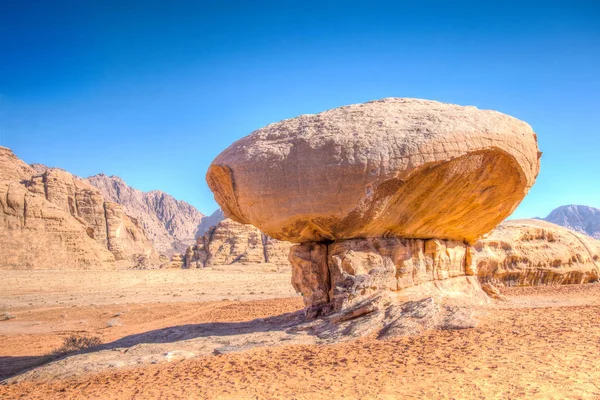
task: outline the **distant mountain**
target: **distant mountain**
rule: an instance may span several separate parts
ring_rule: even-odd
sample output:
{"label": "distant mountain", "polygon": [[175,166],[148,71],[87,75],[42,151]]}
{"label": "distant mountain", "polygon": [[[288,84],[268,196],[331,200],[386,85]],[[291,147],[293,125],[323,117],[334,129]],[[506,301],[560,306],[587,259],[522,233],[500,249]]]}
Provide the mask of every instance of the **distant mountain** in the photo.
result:
{"label": "distant mountain", "polygon": [[560,225],[581,233],[586,234],[597,239],[600,239],[600,209],[581,205],[566,205],[555,209],[543,220]]}
{"label": "distant mountain", "polygon": [[166,193],[158,190],[146,192],[130,187],[120,178],[116,176],[108,176],[103,173],[86,178],[88,182],[99,189],[105,197],[121,205],[127,214],[133,216],[140,222],[154,246],[160,253],[171,255],[176,252],[185,253],[187,247],[195,243],[196,237],[204,233],[197,233],[205,216],[195,208],[186,202],[178,200]]}
{"label": "distant mountain", "polygon": [[210,228],[218,224],[226,218],[222,210],[218,208],[214,213],[209,216],[205,216],[202,220],[197,232],[197,237],[204,235]]}

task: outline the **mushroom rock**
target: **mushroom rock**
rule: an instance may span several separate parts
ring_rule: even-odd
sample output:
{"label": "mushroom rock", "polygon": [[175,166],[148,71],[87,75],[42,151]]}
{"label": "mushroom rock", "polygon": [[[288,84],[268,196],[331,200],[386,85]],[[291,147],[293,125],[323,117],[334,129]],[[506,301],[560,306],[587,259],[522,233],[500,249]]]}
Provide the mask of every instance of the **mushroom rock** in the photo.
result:
{"label": "mushroom rock", "polygon": [[372,299],[380,299],[382,293],[399,295],[416,286],[442,288],[444,281],[460,278],[463,285],[477,286],[470,246],[511,214],[532,186],[539,171],[539,152],[535,133],[527,123],[499,112],[418,99],[390,98],[333,109],[314,115],[304,115],[269,125],[237,141],[215,158],[208,170],[206,180],[226,216],[241,223],[252,224],[271,237],[296,243],[290,250],[294,288],[303,293],[308,316],[326,315],[352,309],[366,301],[370,304],[359,313],[373,306]]}

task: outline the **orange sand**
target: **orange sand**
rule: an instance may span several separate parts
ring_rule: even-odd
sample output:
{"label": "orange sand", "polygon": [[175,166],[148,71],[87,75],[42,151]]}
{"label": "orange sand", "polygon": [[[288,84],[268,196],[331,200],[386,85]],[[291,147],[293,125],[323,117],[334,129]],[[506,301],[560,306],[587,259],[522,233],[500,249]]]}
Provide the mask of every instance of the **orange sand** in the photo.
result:
{"label": "orange sand", "polygon": [[[466,398],[581,398],[598,399],[600,393],[600,284],[539,288],[521,288],[504,290],[510,301],[499,305],[484,316],[479,328],[459,331],[432,331],[423,336],[399,338],[385,342],[370,338],[348,343],[323,346],[299,345],[266,348],[93,374],[83,373],[75,379],[55,380],[40,384],[29,382],[0,386],[0,398],[56,399],[160,399],[195,398],[242,399],[417,398],[461,399]],[[75,330],[76,320],[87,319],[86,332],[101,335],[105,342],[133,333],[164,327],[204,321],[240,321],[291,311],[302,306],[299,298],[242,302],[131,304],[122,316],[123,326],[105,328],[106,318],[123,309],[123,305],[32,310],[30,318],[44,322],[60,319],[61,312],[69,314],[63,333],[26,333],[3,336],[0,345],[0,362],[5,372],[20,358],[40,355],[59,344],[61,336]],[[0,324],[24,321],[24,314],[17,319]]]}

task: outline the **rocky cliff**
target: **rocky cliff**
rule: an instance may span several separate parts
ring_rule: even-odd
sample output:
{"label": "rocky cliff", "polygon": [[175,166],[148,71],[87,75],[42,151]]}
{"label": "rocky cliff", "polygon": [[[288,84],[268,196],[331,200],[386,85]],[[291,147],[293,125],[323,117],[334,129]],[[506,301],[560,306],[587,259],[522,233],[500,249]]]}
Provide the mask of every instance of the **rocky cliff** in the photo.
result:
{"label": "rocky cliff", "polygon": [[[207,220],[200,230],[204,215],[191,205],[183,201],[178,200],[168,194],[158,190],[146,192],[130,187],[120,177],[99,174],[86,178],[88,182],[100,190],[104,197],[122,206],[125,212],[138,220],[157,250],[161,253],[171,255],[185,252],[190,245],[194,244],[197,236],[205,232],[211,222]],[[219,221],[213,218],[215,220],[214,225]]]}
{"label": "rocky cliff", "polygon": [[205,234],[197,239],[197,243],[186,250],[184,266],[191,268],[199,268],[219,265],[265,263],[270,263],[280,266],[289,266],[288,255],[291,243],[277,240],[269,237],[253,226],[236,222],[230,219],[225,219],[209,229]]}
{"label": "rocky cliff", "polygon": [[583,234],[588,235],[596,239],[600,239],[600,209],[581,205],[566,205],[554,209],[544,220],[555,224],[563,226]]}
{"label": "rocky cliff", "polygon": [[598,281],[600,269],[600,241],[545,221],[529,219],[505,221],[489,235],[475,244],[477,272],[480,282],[511,286],[582,283]]}
{"label": "rocky cliff", "polygon": [[106,200],[99,190],[83,180],[63,170],[39,166],[31,167],[15,156],[10,149],[0,147],[0,250],[0,269],[72,269],[149,267],[159,265],[158,254],[148,239],[138,221],[125,213],[120,205]]}

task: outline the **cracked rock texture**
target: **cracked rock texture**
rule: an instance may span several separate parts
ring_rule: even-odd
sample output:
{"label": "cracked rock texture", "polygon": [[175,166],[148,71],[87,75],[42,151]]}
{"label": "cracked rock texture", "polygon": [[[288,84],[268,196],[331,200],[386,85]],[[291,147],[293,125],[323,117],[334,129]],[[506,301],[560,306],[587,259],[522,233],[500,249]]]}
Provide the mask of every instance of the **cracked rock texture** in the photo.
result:
{"label": "cracked rock texture", "polygon": [[0,226],[0,269],[73,269],[145,267],[158,264],[158,255],[137,221],[125,214],[119,205],[105,200],[100,191],[83,180],[63,170],[55,168],[33,168],[16,157],[10,149],[0,147]]}
{"label": "cracked rock texture", "polygon": [[198,238],[196,244],[188,248],[185,254],[185,267],[190,268],[197,268],[210,267],[214,265],[246,264],[259,263],[270,263],[279,266],[289,266],[288,254],[291,243],[273,239],[265,235],[257,228],[251,225],[238,223],[230,219],[225,219],[209,229],[204,235]]}
{"label": "cracked rock texture", "polygon": [[478,279],[483,283],[490,283],[495,285],[518,286],[557,284],[577,284],[597,281],[600,274],[600,241],[546,221],[530,219],[505,221],[488,236],[474,245]]}
{"label": "cracked rock texture", "polygon": [[539,154],[536,135],[527,123],[498,112],[425,100],[390,98],[337,108],[314,115],[303,115],[266,126],[237,141],[215,158],[207,173],[206,179],[225,215],[238,222],[252,224],[271,237],[298,243],[369,237],[437,238],[472,243],[491,230],[514,210],[531,187],[539,171]]}
{"label": "cracked rock texture", "polygon": [[470,247],[461,242],[432,239],[428,240],[392,238],[344,239],[330,244],[316,243],[306,243],[292,246],[289,257],[292,267],[292,284],[297,291],[303,294],[307,315],[312,317],[342,311],[384,293],[400,295],[404,289],[428,282],[444,280],[474,274]]}

